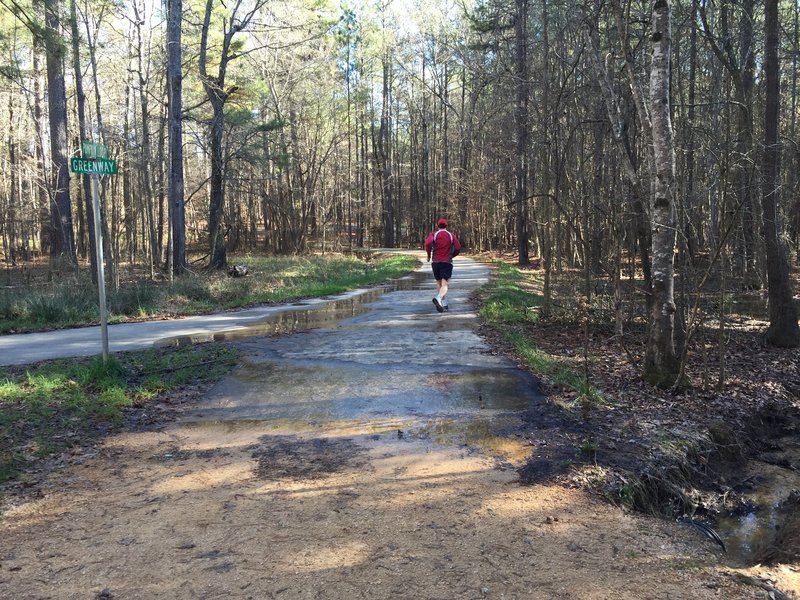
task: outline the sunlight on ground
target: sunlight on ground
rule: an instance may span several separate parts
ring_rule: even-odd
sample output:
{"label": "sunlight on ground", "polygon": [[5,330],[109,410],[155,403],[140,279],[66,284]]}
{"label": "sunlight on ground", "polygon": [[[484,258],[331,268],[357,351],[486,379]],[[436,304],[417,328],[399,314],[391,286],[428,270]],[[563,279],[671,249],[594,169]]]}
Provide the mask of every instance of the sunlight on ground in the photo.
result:
{"label": "sunlight on ground", "polygon": [[244,482],[252,477],[252,465],[248,463],[239,463],[212,468],[203,468],[201,472],[184,473],[180,471],[174,473],[170,479],[166,479],[152,486],[150,491],[156,494],[177,493],[188,491],[197,491]]}
{"label": "sunlight on ground", "polygon": [[338,542],[330,547],[310,546],[297,553],[282,555],[281,560],[287,570],[296,573],[310,573],[327,570],[355,566],[364,562],[368,559],[370,548],[367,544],[360,542]]}
{"label": "sunlight on ground", "polygon": [[66,499],[62,496],[51,496],[41,499],[23,503],[19,505],[10,507],[3,515],[3,528],[11,529],[22,528],[45,523],[59,518],[68,508],[64,503]]}

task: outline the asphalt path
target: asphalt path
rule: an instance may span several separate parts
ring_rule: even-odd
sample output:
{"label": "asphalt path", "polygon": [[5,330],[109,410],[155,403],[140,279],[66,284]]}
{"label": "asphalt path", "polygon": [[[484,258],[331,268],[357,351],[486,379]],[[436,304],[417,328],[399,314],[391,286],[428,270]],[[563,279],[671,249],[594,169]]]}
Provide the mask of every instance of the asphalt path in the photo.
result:
{"label": "asphalt path", "polygon": [[[109,348],[110,353],[147,349],[170,338],[186,337],[244,330],[255,325],[272,316],[288,310],[309,309],[337,299],[355,296],[366,291],[361,289],[340,295],[306,300],[290,304],[259,306],[245,309],[166,320],[114,324],[108,326]],[[0,336],[0,365],[18,365],[59,358],[94,356],[102,354],[101,330],[100,325],[43,332],[7,335]]]}
{"label": "asphalt path", "polygon": [[[249,330],[258,331],[259,326],[282,313],[313,310],[338,301],[356,298],[373,290],[373,289],[357,289],[343,294],[278,305],[258,306],[245,309],[166,320],[113,324],[108,327],[109,351],[113,353],[147,349],[174,339],[196,339],[218,336],[222,339],[228,334],[244,335]],[[0,365],[19,365],[60,358],[98,356],[102,351],[100,325],[51,331],[0,336]],[[457,257],[449,298],[451,305],[464,307],[470,292],[487,281],[489,272],[487,267],[467,257]],[[416,293],[423,301],[416,310],[430,318],[454,316],[454,312],[438,315],[430,299],[436,287],[432,275]],[[418,269],[417,280],[421,273],[430,273],[430,266],[424,262]],[[424,259],[424,254],[417,252],[413,254]]]}

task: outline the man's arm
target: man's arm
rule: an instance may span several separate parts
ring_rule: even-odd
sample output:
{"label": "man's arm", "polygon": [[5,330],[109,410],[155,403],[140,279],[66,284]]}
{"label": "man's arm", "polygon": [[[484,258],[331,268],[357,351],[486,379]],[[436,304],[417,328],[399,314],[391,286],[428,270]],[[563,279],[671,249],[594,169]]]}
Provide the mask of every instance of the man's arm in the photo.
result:
{"label": "man's arm", "polygon": [[457,237],[454,234],[453,238],[454,248],[455,248],[454,252],[453,257],[457,256],[460,252],[462,248],[460,243]]}

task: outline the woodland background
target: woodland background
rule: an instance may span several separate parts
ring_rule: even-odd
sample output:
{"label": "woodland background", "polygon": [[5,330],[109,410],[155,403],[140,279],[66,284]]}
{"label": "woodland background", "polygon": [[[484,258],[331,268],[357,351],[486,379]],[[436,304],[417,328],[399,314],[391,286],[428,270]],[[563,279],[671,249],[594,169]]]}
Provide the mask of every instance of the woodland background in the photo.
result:
{"label": "woodland background", "polygon": [[111,286],[119,287],[127,277],[181,276],[195,260],[212,269],[226,268],[229,254],[258,251],[274,254],[353,251],[371,247],[418,247],[438,217],[444,216],[471,252],[510,252],[520,265],[536,264],[543,272],[544,315],[560,304],[553,287],[563,272],[581,272],[581,283],[565,295],[604,299],[618,334],[637,316],[650,325],[644,372],[659,384],[680,379],[680,339],[725,308],[724,290],[766,290],[770,312],[766,340],[779,346],[800,345],[791,276],[800,248],[800,209],[797,64],[800,53],[800,4],[784,0],[655,0],[489,0],[340,3],[327,0],[168,0],[167,5],[133,0],[0,0],[0,236],[7,269],[47,257],[91,270],[94,259],[89,178],[68,174],[68,158],[79,155],[81,138],[104,143],[120,174],[100,180],[106,267]]}

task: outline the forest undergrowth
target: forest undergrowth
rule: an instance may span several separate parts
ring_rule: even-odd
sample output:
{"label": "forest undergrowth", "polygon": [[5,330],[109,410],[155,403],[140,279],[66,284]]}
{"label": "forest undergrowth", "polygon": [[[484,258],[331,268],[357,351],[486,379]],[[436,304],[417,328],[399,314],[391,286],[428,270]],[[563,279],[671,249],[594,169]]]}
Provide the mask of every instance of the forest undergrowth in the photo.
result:
{"label": "forest undergrowth", "polygon": [[[484,322],[484,334],[496,345],[537,376],[548,399],[546,414],[529,414],[524,435],[533,441],[534,451],[519,475],[527,483],[553,479],[590,490],[615,504],[662,517],[714,525],[718,516],[758,510],[752,503],[752,494],[761,482],[757,476],[744,477],[745,466],[756,460],[798,473],[798,455],[784,453],[783,439],[797,440],[800,429],[800,350],[767,347],[760,337],[767,324],[755,311],[737,312],[737,306],[755,307],[752,292],[730,294],[723,329],[719,329],[720,306],[711,299],[700,303],[706,327],[698,329],[686,347],[686,373],[681,385],[666,389],[654,388],[642,380],[641,367],[647,330],[635,307],[626,307],[623,337],[614,326],[614,313],[603,281],[596,282],[590,302],[579,291],[586,284],[582,272],[564,272],[558,275],[549,316],[543,317],[542,272],[536,268],[522,269],[497,260],[494,280],[476,297]],[[794,563],[800,561],[800,525],[797,518],[797,493],[783,499],[782,521],[753,554],[752,561]]]}

